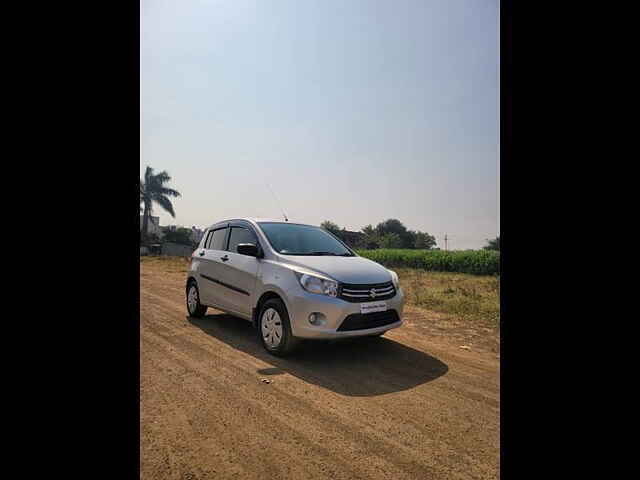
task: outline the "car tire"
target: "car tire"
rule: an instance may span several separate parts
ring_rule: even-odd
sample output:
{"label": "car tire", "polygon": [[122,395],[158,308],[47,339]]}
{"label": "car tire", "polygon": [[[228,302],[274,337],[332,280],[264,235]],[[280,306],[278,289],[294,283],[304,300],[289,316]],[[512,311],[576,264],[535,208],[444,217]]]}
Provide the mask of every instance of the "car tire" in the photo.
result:
{"label": "car tire", "polygon": [[196,318],[200,318],[204,316],[207,310],[207,306],[200,304],[199,290],[195,281],[191,281],[188,285],[186,291],[186,298],[187,310],[190,316]]}
{"label": "car tire", "polygon": [[269,299],[262,306],[258,318],[258,335],[263,346],[270,354],[281,357],[291,354],[298,346],[301,340],[293,336],[290,324],[288,313],[285,305],[281,299]]}

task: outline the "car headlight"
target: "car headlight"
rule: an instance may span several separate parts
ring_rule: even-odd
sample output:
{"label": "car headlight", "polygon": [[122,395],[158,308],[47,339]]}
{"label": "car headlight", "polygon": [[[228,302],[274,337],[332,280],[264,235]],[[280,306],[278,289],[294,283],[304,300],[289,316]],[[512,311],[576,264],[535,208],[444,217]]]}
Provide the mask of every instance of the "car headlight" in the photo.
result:
{"label": "car headlight", "polygon": [[311,293],[326,295],[333,297],[337,297],[338,283],[335,281],[331,280],[297,272],[295,273],[303,289]]}
{"label": "car headlight", "polygon": [[393,270],[388,270],[391,275],[393,284],[397,291],[399,288],[399,278],[396,272],[392,271]]}

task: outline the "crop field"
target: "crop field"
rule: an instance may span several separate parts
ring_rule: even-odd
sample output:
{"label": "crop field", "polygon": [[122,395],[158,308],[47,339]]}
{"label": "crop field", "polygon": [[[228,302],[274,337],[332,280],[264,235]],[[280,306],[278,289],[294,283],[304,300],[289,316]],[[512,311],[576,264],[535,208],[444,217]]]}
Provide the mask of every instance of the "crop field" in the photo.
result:
{"label": "crop field", "polygon": [[359,255],[377,262],[387,267],[401,267],[421,269],[433,271],[464,273],[478,275],[497,275],[500,271],[500,253],[496,251],[484,250],[451,251],[429,250],[394,249],[378,249],[374,250],[356,250]]}

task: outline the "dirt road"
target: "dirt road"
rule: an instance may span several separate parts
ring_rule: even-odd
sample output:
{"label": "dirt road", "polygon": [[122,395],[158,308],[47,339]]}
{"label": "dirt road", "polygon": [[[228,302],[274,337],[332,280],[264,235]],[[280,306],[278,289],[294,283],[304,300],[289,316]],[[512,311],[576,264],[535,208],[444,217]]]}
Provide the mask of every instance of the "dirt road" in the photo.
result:
{"label": "dirt road", "polygon": [[296,356],[282,360],[265,353],[249,323],[210,309],[204,319],[187,318],[184,297],[184,274],[141,264],[140,347],[141,388],[140,463],[141,479],[277,479],[281,478],[382,479],[491,479],[499,477],[499,356],[489,351],[460,350],[458,341],[425,335],[424,318],[409,312],[404,326],[381,337],[334,344],[310,343]]}

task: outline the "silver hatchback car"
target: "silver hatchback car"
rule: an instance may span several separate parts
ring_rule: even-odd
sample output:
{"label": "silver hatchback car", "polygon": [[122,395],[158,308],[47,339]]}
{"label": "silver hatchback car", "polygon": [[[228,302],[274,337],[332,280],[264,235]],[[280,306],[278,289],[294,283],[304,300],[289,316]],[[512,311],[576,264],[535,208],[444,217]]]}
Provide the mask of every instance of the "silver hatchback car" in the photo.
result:
{"label": "silver hatchback car", "polygon": [[192,259],[187,275],[186,288],[187,308],[190,316],[202,317],[209,306],[250,321],[257,327],[261,341],[268,352],[277,355],[284,355],[292,351],[301,339],[335,339],[358,336],[383,335],[387,330],[401,326],[405,299],[396,273],[377,263],[359,256],[340,240],[329,232],[319,227],[277,220],[264,220],[245,218],[218,222],[207,229]]}

